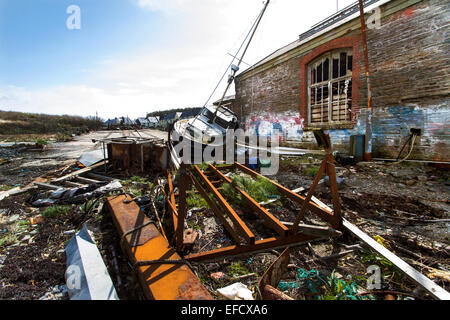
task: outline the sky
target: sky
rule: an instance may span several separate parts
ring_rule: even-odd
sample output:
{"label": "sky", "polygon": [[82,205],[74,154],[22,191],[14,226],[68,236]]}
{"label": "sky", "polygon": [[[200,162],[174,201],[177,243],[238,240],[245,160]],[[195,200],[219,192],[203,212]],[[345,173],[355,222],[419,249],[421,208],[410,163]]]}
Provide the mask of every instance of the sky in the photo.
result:
{"label": "sky", "polygon": [[[125,116],[132,118],[142,117],[150,112],[175,108],[203,106],[233,58],[229,54],[235,54],[255,19],[263,7],[263,0],[0,0],[0,110],[55,114],[93,116],[97,113],[103,119]],[[313,25],[336,12],[337,6],[336,0],[271,0],[269,5],[241,66],[241,71],[262,59],[283,46],[295,40]],[[80,8],[79,28],[71,29],[67,28],[67,21],[72,22],[73,11],[66,11],[72,4]],[[213,102],[221,97],[226,85],[225,80],[214,95]],[[342,9],[356,0],[338,0],[338,8]],[[235,93],[233,86],[228,94]]]}

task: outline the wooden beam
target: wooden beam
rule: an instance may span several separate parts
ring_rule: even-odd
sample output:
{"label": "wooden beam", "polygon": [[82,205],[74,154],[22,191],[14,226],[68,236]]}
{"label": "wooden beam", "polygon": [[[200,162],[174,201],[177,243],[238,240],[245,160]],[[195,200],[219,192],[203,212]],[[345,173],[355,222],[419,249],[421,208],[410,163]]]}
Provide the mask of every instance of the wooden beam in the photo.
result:
{"label": "wooden beam", "polygon": [[60,186],[58,186],[46,183],[35,182],[33,183],[39,187],[46,189],[53,190],[64,189],[64,187]]}
{"label": "wooden beam", "polygon": [[67,180],[71,178],[90,171],[103,165],[104,165],[104,161],[101,161],[100,163],[75,171],[69,174],[59,178],[52,179],[51,182],[58,182]]}
{"label": "wooden beam", "polygon": [[111,182],[117,180],[117,179],[106,176],[101,175],[92,173],[88,172],[90,173],[85,174],[90,177],[98,180],[103,181]]}
{"label": "wooden beam", "polygon": [[92,184],[99,183],[102,181],[87,178],[79,176],[78,177],[77,175],[76,180],[82,182],[86,184]]}
{"label": "wooden beam", "polygon": [[82,187],[86,187],[87,185],[74,182],[70,181],[65,181],[64,183],[69,186],[72,187],[80,188]]}
{"label": "wooden beam", "polygon": [[[341,236],[342,232],[326,226],[319,226],[300,223],[298,226],[298,231],[299,233],[311,235],[321,237],[333,237]],[[282,223],[287,226],[293,226],[293,222],[285,222],[283,221]]]}

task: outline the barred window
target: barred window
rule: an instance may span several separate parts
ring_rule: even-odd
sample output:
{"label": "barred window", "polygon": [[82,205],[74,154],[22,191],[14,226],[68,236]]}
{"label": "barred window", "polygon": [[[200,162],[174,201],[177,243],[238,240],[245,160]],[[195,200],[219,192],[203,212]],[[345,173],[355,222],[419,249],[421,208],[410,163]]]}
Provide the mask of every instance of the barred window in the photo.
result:
{"label": "barred window", "polygon": [[317,125],[342,124],[351,122],[352,88],[352,78],[353,54],[351,49],[340,50],[338,51],[330,51],[309,64],[308,71],[308,122],[312,125]]}

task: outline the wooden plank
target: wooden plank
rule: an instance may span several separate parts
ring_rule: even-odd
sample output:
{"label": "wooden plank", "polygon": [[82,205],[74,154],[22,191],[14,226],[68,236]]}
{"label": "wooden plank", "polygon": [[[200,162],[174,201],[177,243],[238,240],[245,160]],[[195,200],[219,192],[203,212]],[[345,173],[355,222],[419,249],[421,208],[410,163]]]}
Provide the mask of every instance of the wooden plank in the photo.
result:
{"label": "wooden plank", "polygon": [[76,180],[86,184],[90,184],[99,183],[102,181],[87,178],[85,177],[78,176],[77,175]]}
{"label": "wooden plank", "polygon": [[103,181],[111,182],[117,180],[117,179],[106,176],[101,175],[92,173],[87,173],[86,175],[92,178]]}
{"label": "wooden plank", "polygon": [[69,174],[59,178],[52,179],[51,181],[54,182],[58,182],[68,180],[71,178],[90,171],[103,165],[104,165],[104,161],[103,161],[99,163],[73,172]]}
{"label": "wooden plank", "polygon": [[60,186],[58,186],[50,184],[37,182],[35,182],[33,183],[39,187],[47,189],[52,190],[64,189],[64,187]]}
{"label": "wooden plank", "polygon": [[86,187],[87,185],[74,182],[70,181],[65,181],[64,183],[68,186],[77,188]]}
{"label": "wooden plank", "polygon": [[18,192],[20,189],[20,187],[16,187],[16,188],[11,189],[0,193],[0,201],[8,197],[14,192]]}
{"label": "wooden plank", "polygon": [[427,277],[412,267],[400,258],[383,246],[376,241],[371,237],[354,225],[345,219],[343,219],[343,227],[345,228],[369,246],[374,250],[387,259],[396,267],[405,274],[413,281],[422,287],[435,298],[441,300],[450,300],[450,294]]}

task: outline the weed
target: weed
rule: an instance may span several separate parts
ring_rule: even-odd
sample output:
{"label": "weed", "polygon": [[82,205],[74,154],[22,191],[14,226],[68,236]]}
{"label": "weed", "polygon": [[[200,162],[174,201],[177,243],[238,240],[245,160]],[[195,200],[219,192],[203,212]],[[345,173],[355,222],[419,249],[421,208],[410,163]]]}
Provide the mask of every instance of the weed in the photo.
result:
{"label": "weed", "polygon": [[[259,177],[255,179],[250,178],[239,175],[232,175],[230,178],[235,186],[247,193],[247,194],[258,202],[266,201],[275,196],[279,196],[277,188],[271,183],[266,179]],[[228,184],[223,184],[223,191],[231,201],[235,204],[241,204],[242,200],[241,196],[235,189],[232,185]]]}
{"label": "weed", "polygon": [[39,138],[35,140],[35,143],[38,145],[47,145],[48,143],[48,141],[42,138]]}
{"label": "weed", "polygon": [[19,233],[26,230],[30,227],[30,221],[26,220],[21,220],[16,223],[14,228],[15,232]]}
{"label": "weed", "polygon": [[203,207],[209,208],[209,206],[205,199],[199,194],[198,193],[194,193],[192,192],[186,197],[186,201],[188,208],[205,208]]}
{"label": "weed", "polygon": [[71,207],[69,206],[51,206],[53,207],[49,207],[42,212],[42,216],[47,219],[50,219],[59,217],[59,216],[68,214],[71,210]]}
{"label": "weed", "polygon": [[249,274],[250,272],[246,267],[242,266],[241,266],[240,262],[232,262],[230,266],[230,272],[233,276],[237,276]]}
{"label": "weed", "polygon": [[7,191],[13,188],[13,186],[4,185],[0,185],[0,191]]}
{"label": "weed", "polygon": [[17,240],[17,236],[11,233],[7,233],[1,236],[0,237],[0,247],[5,247],[14,244]]}
{"label": "weed", "polygon": [[382,274],[382,278],[393,278],[396,282],[400,282],[404,279],[403,275],[398,272],[397,271],[394,266],[390,261],[385,258],[380,256],[374,252],[362,250],[359,256],[361,262],[366,265],[376,265],[380,267]]}
{"label": "weed", "polygon": [[55,137],[56,141],[59,142],[65,142],[73,140],[71,139],[73,138],[69,135],[65,133],[57,133]]}
{"label": "weed", "polygon": [[193,229],[195,231],[202,229],[202,226],[198,224],[197,224],[193,221],[188,221],[187,223],[189,228]]}
{"label": "weed", "polygon": [[308,176],[315,177],[317,174],[319,170],[319,167],[308,167],[304,169],[304,173]]}

